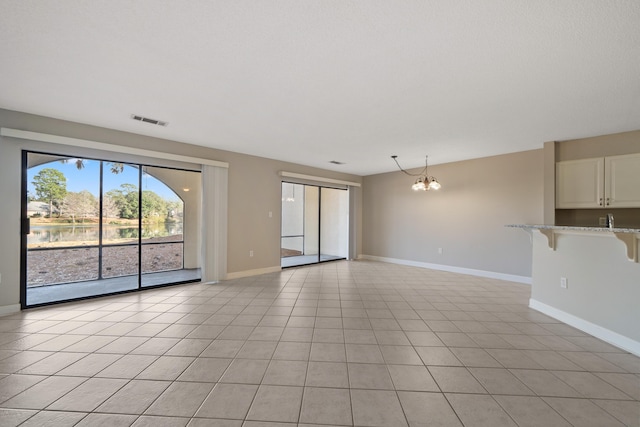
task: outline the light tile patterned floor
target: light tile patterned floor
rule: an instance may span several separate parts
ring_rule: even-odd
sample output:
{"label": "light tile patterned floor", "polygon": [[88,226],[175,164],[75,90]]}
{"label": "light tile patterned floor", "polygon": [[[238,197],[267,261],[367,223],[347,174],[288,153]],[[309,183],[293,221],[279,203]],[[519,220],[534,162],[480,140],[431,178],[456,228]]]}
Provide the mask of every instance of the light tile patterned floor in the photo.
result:
{"label": "light tile patterned floor", "polygon": [[522,284],[381,263],[341,261],[209,285],[191,284],[49,307],[0,318],[0,426],[210,426],[214,427],[407,426],[640,426],[640,359],[526,307],[531,289]]}

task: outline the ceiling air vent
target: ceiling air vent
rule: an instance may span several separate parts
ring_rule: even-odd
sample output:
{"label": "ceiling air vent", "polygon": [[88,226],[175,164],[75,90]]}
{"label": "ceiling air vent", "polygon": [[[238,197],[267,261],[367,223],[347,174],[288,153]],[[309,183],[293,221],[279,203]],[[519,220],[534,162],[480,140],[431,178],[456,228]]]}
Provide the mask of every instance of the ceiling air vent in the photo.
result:
{"label": "ceiling air vent", "polygon": [[168,124],[168,122],[149,118],[147,117],[132,114],[131,117],[132,119],[143,122],[161,126],[166,127]]}
{"label": "ceiling air vent", "polygon": [[328,162],[336,165],[342,165],[346,163],[338,161],[334,160],[330,160],[332,161]]}

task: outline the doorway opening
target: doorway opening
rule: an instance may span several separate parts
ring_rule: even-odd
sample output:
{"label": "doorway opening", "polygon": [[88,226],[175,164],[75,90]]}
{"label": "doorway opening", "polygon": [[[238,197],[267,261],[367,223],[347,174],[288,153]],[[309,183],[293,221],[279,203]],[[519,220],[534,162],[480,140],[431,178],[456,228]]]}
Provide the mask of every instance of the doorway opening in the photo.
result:
{"label": "doorway opening", "polygon": [[199,240],[201,200],[200,172],[130,163],[123,163],[100,159],[78,158],[53,154],[23,151],[23,212],[21,301],[24,308],[58,302],[200,280]]}
{"label": "doorway opening", "polygon": [[349,203],[348,190],[287,182],[282,182],[282,213],[281,236],[281,264],[283,268],[343,259],[347,259],[349,247]]}

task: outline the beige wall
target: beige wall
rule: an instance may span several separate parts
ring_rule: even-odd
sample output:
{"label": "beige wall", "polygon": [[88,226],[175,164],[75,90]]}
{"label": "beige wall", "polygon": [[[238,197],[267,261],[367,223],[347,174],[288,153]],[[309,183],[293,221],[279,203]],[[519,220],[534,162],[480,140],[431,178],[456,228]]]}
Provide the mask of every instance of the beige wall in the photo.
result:
{"label": "beige wall", "polygon": [[556,224],[555,209],[555,185],[556,163],[556,147],[557,143],[554,141],[544,142],[544,195],[543,199],[544,207],[543,224],[551,225]]}
{"label": "beige wall", "polygon": [[583,159],[589,158],[620,155],[636,153],[640,152],[640,130],[635,131],[585,138],[557,142],[556,149],[556,161],[561,161]]}
{"label": "beige wall", "polygon": [[[150,150],[229,162],[227,272],[231,273],[279,267],[280,230],[281,170],[354,182],[362,182],[362,177],[278,161],[133,134],[0,109],[0,127],[10,128],[134,147]],[[4,242],[0,246],[0,307],[19,304],[20,216],[21,157],[19,144],[0,139],[0,196],[3,202],[0,232]],[[49,148],[46,143],[40,143],[43,150]],[[249,257],[249,250],[254,250],[254,257]],[[361,238],[359,234],[356,245],[360,246]],[[360,218],[356,218],[356,223],[361,223]],[[55,147],[51,146],[50,150],[55,152]],[[362,210],[357,208],[356,215]]]}
{"label": "beige wall", "polygon": [[[640,355],[640,311],[637,306],[640,299],[640,264],[628,261],[625,245],[609,233],[584,233],[580,234],[562,233],[556,235],[556,250],[551,250],[548,245],[548,239],[534,230],[533,275],[534,282],[532,288],[531,303],[533,307],[539,310],[609,342]],[[566,290],[560,287],[561,276],[568,279]]]}
{"label": "beige wall", "polygon": [[[439,165],[429,166],[429,173],[437,178],[442,185],[440,191],[415,192],[410,189],[413,179],[398,171],[365,177],[363,185],[363,251],[365,255],[480,270],[527,277],[531,277],[531,244],[528,236],[524,231],[505,228],[505,224],[539,224],[543,218],[543,149]],[[442,248],[443,253],[438,255],[438,248]]]}

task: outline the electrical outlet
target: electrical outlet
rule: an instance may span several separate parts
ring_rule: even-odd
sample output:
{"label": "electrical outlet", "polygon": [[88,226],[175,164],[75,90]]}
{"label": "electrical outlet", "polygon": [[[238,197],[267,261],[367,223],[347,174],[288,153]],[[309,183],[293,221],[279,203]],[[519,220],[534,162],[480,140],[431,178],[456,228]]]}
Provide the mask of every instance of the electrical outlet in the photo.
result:
{"label": "electrical outlet", "polygon": [[561,277],[560,282],[560,287],[564,289],[567,289],[568,287],[568,282],[566,277]]}
{"label": "electrical outlet", "polygon": [[443,254],[443,248],[438,248],[438,254],[441,255]]}
{"label": "electrical outlet", "polygon": [[252,257],[254,256],[254,254],[253,250],[250,250],[249,252],[249,256]]}
{"label": "electrical outlet", "polygon": [[603,227],[606,226],[606,217],[599,217],[599,225]]}
{"label": "electrical outlet", "polygon": [[273,215],[272,211],[269,211],[268,213],[268,217],[271,218],[273,217]]}

